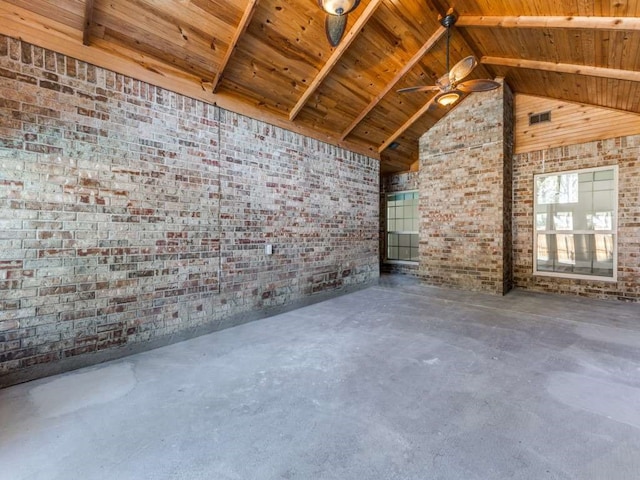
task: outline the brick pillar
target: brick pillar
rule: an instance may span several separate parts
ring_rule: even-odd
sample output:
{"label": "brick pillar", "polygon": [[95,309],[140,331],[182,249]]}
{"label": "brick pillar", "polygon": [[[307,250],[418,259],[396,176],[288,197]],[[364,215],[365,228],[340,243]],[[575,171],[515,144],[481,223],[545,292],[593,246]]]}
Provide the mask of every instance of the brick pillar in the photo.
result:
{"label": "brick pillar", "polygon": [[420,138],[420,263],[419,276],[429,284],[500,294],[506,293],[512,286],[511,222],[511,183],[513,140],[513,94],[506,84],[502,88],[489,92],[471,94]]}

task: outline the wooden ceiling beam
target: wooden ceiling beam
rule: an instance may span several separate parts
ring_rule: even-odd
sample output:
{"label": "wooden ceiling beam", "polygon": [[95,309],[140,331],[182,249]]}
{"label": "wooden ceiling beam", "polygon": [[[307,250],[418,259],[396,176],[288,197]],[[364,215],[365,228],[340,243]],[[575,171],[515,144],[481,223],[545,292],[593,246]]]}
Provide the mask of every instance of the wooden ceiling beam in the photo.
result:
{"label": "wooden ceiling beam", "polygon": [[550,62],[513,58],[482,56],[481,63],[485,64],[539,70],[561,73],[600,77],[621,80],[640,82],[640,71],[636,71],[624,70],[583,65]]}
{"label": "wooden ceiling beam", "polygon": [[433,96],[423,107],[408,120],[398,129],[382,143],[378,149],[378,153],[382,152],[393,142],[408,129],[421,117],[427,112],[432,105],[433,101]]}
{"label": "wooden ceiling beam", "polygon": [[611,17],[589,16],[461,16],[456,20],[456,25],[460,27],[517,28],[549,28],[582,29],[623,30],[640,30],[640,18],[636,17]]}
{"label": "wooden ceiling beam", "polygon": [[94,0],[85,0],[85,8],[83,30],[83,34],[82,41],[83,45],[88,46],[90,43],[90,31],[92,24],[93,20],[94,4]]}
{"label": "wooden ceiling beam", "polygon": [[289,115],[289,119],[293,121],[310,98],[340,59],[347,50],[351,44],[382,2],[382,0],[371,0],[371,1],[341,42],[334,50],[328,60],[292,109]]}
{"label": "wooden ceiling beam", "polygon": [[81,32],[77,29],[12,4],[5,0],[0,0],[0,34],[20,39],[24,41],[133,78],[243,115],[331,144],[374,158],[379,159],[375,147],[354,142],[340,142],[336,135],[319,131],[309,127],[288,121],[287,116],[268,112],[255,103],[239,101],[236,97],[222,93],[213,94],[209,88],[203,89],[201,79],[180,70],[175,66],[120,45],[98,38],[93,39],[91,47],[81,45]]}
{"label": "wooden ceiling beam", "polygon": [[440,26],[436,31],[394,77],[372,100],[369,104],[347,128],[341,133],[341,140],[344,140],[348,135],[383,98],[386,94],[390,92],[397,83],[412,69],[443,35],[446,31],[446,27]]}
{"label": "wooden ceiling beam", "polygon": [[256,9],[259,0],[249,0],[244,11],[243,15],[226,52],[212,83],[212,92],[216,93],[221,79],[224,72],[238,43],[240,38],[246,30]]}

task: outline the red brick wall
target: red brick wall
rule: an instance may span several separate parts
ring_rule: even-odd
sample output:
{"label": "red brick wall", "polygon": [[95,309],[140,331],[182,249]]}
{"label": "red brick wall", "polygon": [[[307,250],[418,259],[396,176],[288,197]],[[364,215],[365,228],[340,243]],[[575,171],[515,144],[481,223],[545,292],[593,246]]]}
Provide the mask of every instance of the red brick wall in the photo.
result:
{"label": "red brick wall", "polygon": [[[90,364],[99,351],[123,352],[118,347],[146,344],[238,323],[263,310],[303,301],[312,294],[367,284],[378,276],[379,167],[376,161],[63,56],[0,35],[0,383],[28,378],[80,357]],[[264,255],[264,244],[273,244],[274,255]]]}
{"label": "red brick wall", "polygon": [[[636,301],[640,299],[640,135],[636,135],[520,154],[514,156],[514,249],[514,279],[516,287],[537,291]],[[533,175],[618,164],[618,275],[617,282],[565,279],[555,277],[533,276]]]}
{"label": "red brick wall", "polygon": [[513,130],[512,93],[507,86],[493,91],[470,95],[420,138],[420,277],[430,284],[502,294],[510,288],[511,260],[509,252],[510,226],[510,206],[508,201],[511,184],[511,150]]}

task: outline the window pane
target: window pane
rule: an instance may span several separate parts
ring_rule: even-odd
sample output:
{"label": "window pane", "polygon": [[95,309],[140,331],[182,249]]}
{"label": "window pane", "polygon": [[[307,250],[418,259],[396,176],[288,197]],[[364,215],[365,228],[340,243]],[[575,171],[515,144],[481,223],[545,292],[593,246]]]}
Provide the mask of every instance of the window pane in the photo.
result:
{"label": "window pane", "polygon": [[611,211],[606,212],[597,212],[593,215],[592,222],[594,230],[612,230],[613,226],[613,215]]}
{"label": "window pane", "polygon": [[613,265],[613,235],[609,234],[593,234],[595,250],[595,260],[598,264],[607,265]]}
{"label": "window pane", "polygon": [[541,177],[536,178],[537,199],[536,200],[539,205],[554,204],[578,203],[578,174],[561,174]]}
{"label": "window pane", "polygon": [[552,229],[559,230],[573,230],[573,216],[572,212],[558,212],[553,216],[554,222],[554,228]]}
{"label": "window pane", "polygon": [[614,172],[611,168],[606,170],[602,170],[593,172],[594,174],[594,179],[595,181],[602,180],[613,180],[614,178]]}
{"label": "window pane", "polygon": [[614,186],[613,184],[613,180],[602,180],[598,181],[593,182],[593,190],[596,191],[609,190],[613,190]]}
{"label": "window pane", "polygon": [[555,250],[557,262],[558,265],[564,265],[566,266],[575,264],[575,248],[574,235],[570,234],[555,234],[556,240],[556,248]]}
{"label": "window pane", "polygon": [[557,272],[571,274],[608,277],[614,277],[614,261],[616,253],[615,237],[617,188],[615,168],[600,170],[587,170],[575,173],[564,173],[535,176],[534,226],[536,233],[535,270],[539,272]]}
{"label": "window pane", "polygon": [[613,206],[614,202],[613,195],[614,191],[610,190],[604,191],[593,191],[593,206],[595,210],[613,210]]}
{"label": "window pane", "polygon": [[396,260],[417,261],[418,252],[418,235],[408,232],[417,232],[419,224],[418,213],[418,191],[411,191],[407,192],[399,192],[387,195],[387,216],[386,220],[387,238],[387,260]]}
{"label": "window pane", "polygon": [[575,254],[575,266],[574,273],[592,274],[591,273],[593,258],[593,244],[592,242],[593,236],[589,234],[584,235],[582,234],[577,234],[574,236]]}
{"label": "window pane", "polygon": [[545,230],[550,229],[547,223],[548,214],[546,213],[538,213],[536,216],[536,230]]}

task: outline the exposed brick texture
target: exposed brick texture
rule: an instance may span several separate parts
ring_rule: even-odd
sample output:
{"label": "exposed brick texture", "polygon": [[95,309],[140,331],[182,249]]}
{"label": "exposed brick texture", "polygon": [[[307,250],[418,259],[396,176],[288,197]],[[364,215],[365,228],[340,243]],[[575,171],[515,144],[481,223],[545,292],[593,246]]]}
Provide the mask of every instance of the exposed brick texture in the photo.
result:
{"label": "exposed brick texture", "polygon": [[510,275],[511,269],[509,249],[510,227],[510,208],[507,201],[510,195],[512,137],[513,131],[512,94],[507,85],[491,92],[472,94],[420,138],[420,259],[419,276],[429,284],[504,294],[511,285]]}
{"label": "exposed brick texture", "polygon": [[419,172],[405,172],[397,174],[387,175],[381,179],[380,212],[380,240],[381,262],[381,271],[388,273],[401,273],[416,276],[418,272],[418,265],[407,263],[384,263],[386,244],[386,230],[387,226],[386,217],[386,194],[389,193],[406,191],[419,189]]}
{"label": "exposed brick texture", "polygon": [[513,159],[515,144],[515,97],[511,91],[509,85],[504,83],[503,90],[503,164],[503,197],[502,201],[503,211],[503,268],[503,286],[502,293],[506,293],[513,288],[513,176]]}
{"label": "exposed brick texture", "polygon": [[[634,301],[640,301],[640,136],[636,135],[520,154],[514,156],[514,243],[514,280],[517,287],[538,291]],[[618,165],[618,282],[567,279],[533,275],[533,175],[609,165]]]}
{"label": "exposed brick texture", "polygon": [[[311,294],[366,284],[378,276],[379,172],[378,161],[286,131],[14,39],[0,36],[0,377],[39,364],[172,336],[206,325],[214,329],[233,324],[235,316],[292,303]],[[265,256],[263,245],[273,244],[274,255]]]}

